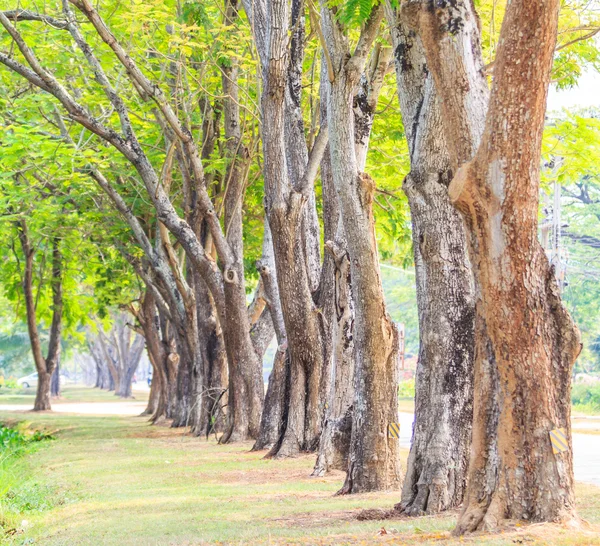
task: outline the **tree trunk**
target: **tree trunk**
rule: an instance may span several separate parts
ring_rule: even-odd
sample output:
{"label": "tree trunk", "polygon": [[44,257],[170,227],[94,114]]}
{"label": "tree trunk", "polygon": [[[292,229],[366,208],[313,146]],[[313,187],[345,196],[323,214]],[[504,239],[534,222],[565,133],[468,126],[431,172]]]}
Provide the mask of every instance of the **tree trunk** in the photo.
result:
{"label": "tree trunk", "polygon": [[460,215],[450,202],[447,189],[451,176],[450,158],[443,135],[443,127],[438,99],[432,79],[428,71],[423,47],[418,36],[411,32],[388,3],[387,15],[390,22],[395,58],[399,100],[411,158],[411,171],[402,184],[411,209],[419,320],[420,345],[416,376],[415,418],[411,446],[401,500],[398,508],[410,515],[430,514],[459,506],[464,498],[472,422],[475,297],[464,229]]}
{"label": "tree trunk", "polygon": [[[476,16],[472,3],[458,2],[448,10],[417,9],[416,14],[428,60],[443,106],[443,124],[454,167],[462,164],[449,187],[449,195],[463,215],[469,231],[471,262],[482,293],[481,307],[495,352],[495,365],[491,371],[475,368],[474,437],[465,507],[457,526],[456,533],[498,526],[505,518],[532,521],[568,521],[574,518],[574,503],[569,398],[572,366],[580,350],[579,332],[561,303],[554,272],[537,238],[541,145],[546,101],[557,31],[559,0],[513,0],[507,7],[501,32],[487,117],[485,111],[487,94],[482,69]],[[492,488],[483,476],[486,469],[485,453],[497,448],[498,473]],[[485,446],[482,437],[495,423],[487,411],[496,395],[500,404],[496,434]],[[554,455],[549,433],[557,428],[564,429],[569,449]],[[466,39],[456,39],[456,18],[465,32]],[[497,376],[499,392],[492,390]],[[485,128],[481,136],[481,120],[485,118]]]}
{"label": "tree trunk", "polygon": [[318,457],[313,472],[313,476],[324,476],[330,469],[347,470],[351,439],[352,423],[352,406],[354,398],[354,375],[355,361],[353,335],[354,315],[351,288],[350,265],[348,253],[345,249],[345,240],[340,245],[332,241],[327,241],[327,247],[332,255],[335,264],[334,275],[334,285],[333,312],[330,316],[333,324],[331,341],[333,348],[331,368],[330,391],[326,397],[325,420],[321,437]]}
{"label": "tree trunk", "polygon": [[[321,175],[324,201],[328,201],[325,228],[326,247],[331,261],[324,264],[322,277],[323,287],[320,302],[328,311],[326,315],[331,317],[332,326],[328,332],[333,349],[329,363],[328,377],[323,376],[322,383],[326,383],[325,396],[325,417],[318,456],[313,475],[322,476],[331,468],[343,470],[347,469],[351,438],[352,408],[354,393],[354,309],[351,284],[350,265],[343,225],[340,220],[339,204],[332,177],[330,157],[325,157],[321,164]],[[354,143],[358,171],[365,169],[370,136],[379,95],[391,57],[391,49],[381,47],[378,43],[373,51],[369,65],[360,78],[360,84],[353,100],[354,122]],[[321,113],[322,125],[327,123],[327,105],[329,101],[329,84],[326,63],[323,62],[321,80]],[[328,273],[333,275],[333,287],[329,286],[329,281],[325,277]]]}
{"label": "tree trunk", "polygon": [[51,374],[44,371],[40,372],[38,370],[38,382],[33,411],[47,411],[51,410],[51,405],[50,401],[51,397]]}
{"label": "tree trunk", "polygon": [[100,389],[104,388],[103,383],[103,370],[99,363],[98,363],[94,360],[95,367],[96,373],[96,380],[94,386],[94,388],[100,388]]}
{"label": "tree trunk", "polygon": [[388,436],[388,426],[398,420],[398,364],[397,360],[398,340],[397,332],[386,311],[381,281],[372,207],[375,184],[371,177],[359,171],[356,156],[352,106],[355,92],[372,44],[377,34],[383,14],[380,6],[376,7],[363,28],[355,53],[350,55],[347,39],[342,28],[327,4],[322,3],[322,16],[325,38],[332,65],[333,78],[328,107],[329,141],[333,179],[340,201],[341,216],[348,245],[355,311],[354,338],[356,360],[355,371],[352,437],[347,476],[342,493],[367,492],[395,487],[401,482],[398,441]]}
{"label": "tree trunk", "polygon": [[116,395],[122,398],[132,398],[132,380],[136,370],[137,366],[135,367],[128,367],[123,375],[120,382],[120,389],[115,391]]}
{"label": "tree trunk", "polygon": [[261,425],[259,435],[252,450],[272,449],[280,444],[287,420],[287,406],[286,401],[289,395],[290,383],[290,359],[277,279],[272,239],[267,219],[265,219],[265,228],[263,242],[263,256],[257,265],[260,275],[268,312],[277,338],[278,348],[273,363],[273,367],[270,375],[261,418]]}
{"label": "tree trunk", "polygon": [[194,282],[198,321],[198,329],[202,359],[204,364],[205,390],[201,403],[205,405],[202,415],[203,421],[194,423],[193,432],[198,435],[206,435],[213,431],[225,432],[227,428],[227,413],[224,409],[228,401],[226,392],[228,388],[228,363],[226,351],[217,312],[207,286],[199,275],[195,275]]}
{"label": "tree trunk", "polygon": [[[250,336],[250,325],[247,311],[243,259],[243,245],[242,208],[248,164],[248,152],[242,142],[239,103],[238,74],[239,70],[237,58],[232,57],[227,65],[221,66],[224,97],[224,120],[227,155],[230,162],[226,174],[226,195],[224,200],[226,237],[230,247],[233,260],[229,271],[236,278],[225,276],[226,331],[229,333],[226,345],[230,365],[228,403],[229,410],[228,415],[230,431],[223,436],[222,441],[240,441],[258,437],[264,396],[264,385],[262,375],[262,364],[255,351]],[[225,21],[227,25],[235,24],[238,18],[238,0],[226,0]],[[238,335],[241,331],[246,335]]]}
{"label": "tree trunk", "polygon": [[[293,186],[286,158],[285,125],[285,92],[288,81],[289,42],[288,37],[288,6],[285,0],[275,0],[268,4],[269,12],[260,25],[259,12],[247,11],[253,19],[253,27],[263,69],[264,88],[262,98],[265,194],[265,207],[273,238],[276,268],[290,357],[290,392],[287,402],[287,418],[283,438],[274,453],[277,457],[295,456],[301,451],[314,450],[317,446],[321,427],[320,402],[320,382],[324,353],[321,320],[313,302],[313,278],[308,268],[303,224],[307,200],[311,194]],[[270,41],[266,43],[263,33],[267,20],[270,27]],[[299,26],[302,18],[297,12]]]}
{"label": "tree trunk", "polygon": [[37,324],[36,309],[33,292],[33,263],[35,251],[31,245],[26,220],[22,219],[17,225],[19,237],[25,260],[22,284],[25,302],[28,333],[38,376],[38,383],[34,405],[34,411],[51,410],[50,401],[51,377],[59,361],[61,350],[62,317],[63,303],[62,280],[62,257],[60,249],[60,239],[56,236],[52,238],[52,275],[51,279],[52,299],[52,318],[47,357],[43,356]]}
{"label": "tree trunk", "polygon": [[174,336],[176,341],[177,367],[177,372],[174,392],[172,418],[172,427],[176,428],[186,426],[189,422],[189,411],[193,404],[192,387],[192,376],[194,364],[189,350],[184,339],[186,333],[181,331],[179,327],[174,326]]}
{"label": "tree trunk", "polygon": [[151,415],[154,422],[154,417],[159,411],[161,417],[164,413],[164,407],[165,407],[161,380],[158,372],[152,363],[153,375],[152,380],[150,385],[150,389],[148,401],[146,408],[141,415]]}
{"label": "tree trunk", "polygon": [[56,398],[60,397],[60,391],[61,393],[60,384],[60,365],[58,362],[52,375],[51,384],[51,396]]}
{"label": "tree trunk", "polygon": [[138,314],[138,319],[142,327],[144,334],[146,349],[152,366],[153,374],[148,405],[144,413],[150,415],[153,423],[166,414],[169,400],[169,392],[167,362],[168,352],[166,343],[161,337],[160,321],[157,311],[154,297],[151,290],[147,289],[142,300],[142,304]]}

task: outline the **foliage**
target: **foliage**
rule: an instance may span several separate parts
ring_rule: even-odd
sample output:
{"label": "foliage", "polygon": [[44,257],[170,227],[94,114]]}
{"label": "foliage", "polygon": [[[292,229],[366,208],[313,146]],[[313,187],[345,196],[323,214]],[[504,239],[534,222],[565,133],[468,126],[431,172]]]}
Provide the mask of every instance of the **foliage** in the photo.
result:
{"label": "foliage", "polygon": [[600,122],[595,110],[568,113],[564,112],[551,118],[546,128],[544,141],[543,160],[546,167],[543,171],[543,185],[547,194],[542,196],[541,219],[549,222],[552,216],[554,187],[555,180],[561,185],[561,258],[566,271],[567,284],[564,290],[564,301],[580,329],[584,347],[576,365],[576,372],[600,372],[600,355],[597,350],[597,341],[600,337],[600,325],[597,319],[600,313],[600,277],[598,270],[600,259]]}
{"label": "foliage", "polygon": [[415,379],[408,379],[410,380],[401,381],[399,384],[398,396],[401,398],[405,398],[414,399],[415,395]]}
{"label": "foliage", "polygon": [[[32,370],[25,343],[16,343],[23,334],[24,307],[21,290],[23,256],[18,243],[17,223],[26,219],[36,248],[34,281],[42,336],[51,318],[51,291],[49,285],[51,237],[60,237],[65,261],[65,318],[67,345],[83,342],[83,332],[95,316],[108,321],[109,309],[137,301],[143,287],[123,253],[139,258],[142,254],[126,225],[84,170],[98,167],[109,180],[118,180],[121,194],[148,234],[156,233],[157,219],[139,176],[122,157],[64,115],[53,97],[30,86],[3,67],[0,71],[0,255],[0,315],[11,319],[0,330],[0,367],[6,374]],[[249,291],[257,281],[255,263],[261,252],[264,210],[259,113],[261,75],[247,17],[243,12],[233,26],[224,25],[221,2],[157,0],[123,2],[108,0],[98,7],[103,15],[110,14],[109,27],[144,72],[158,84],[187,123],[201,148],[207,103],[222,125],[222,68],[235,59],[239,64],[239,75],[242,140],[251,160],[244,203],[244,261]],[[367,169],[377,183],[375,208],[378,247],[383,261],[408,272],[413,263],[410,214],[401,183],[411,167],[397,99],[395,77],[391,70],[382,88],[370,142]],[[120,122],[68,32],[32,20],[17,24],[41,61],[92,114],[115,130]],[[590,114],[571,114],[551,123],[545,137],[545,155],[562,157],[557,174],[566,189],[581,180],[598,181],[599,122]],[[588,0],[564,0],[560,18],[559,50],[556,56],[553,78],[557,87],[573,87],[583,70],[600,68],[596,41],[587,37],[600,23],[597,10],[590,9]],[[119,92],[130,111],[133,127],[153,167],[161,173],[166,164],[167,146],[155,117],[151,101],[144,100],[126,80],[112,53],[89,25],[82,25],[82,32],[110,78],[119,84]],[[310,141],[318,129],[321,45],[307,15],[308,29],[302,79],[302,108],[305,131]],[[392,318],[406,325],[407,351],[413,354],[418,350],[418,322],[414,282],[391,284],[383,278]],[[587,348],[600,334],[594,322],[596,281],[587,274],[573,279],[565,295],[584,333]],[[506,0],[475,0],[481,23],[485,62],[493,63]],[[215,208],[221,214],[226,187],[225,138],[219,130],[214,150],[202,158]],[[346,26],[353,41],[378,0],[330,0],[341,24]],[[581,233],[593,233],[599,206],[595,202],[571,215]],[[62,17],[61,3],[55,0],[41,4],[29,0],[18,2],[19,7]],[[177,169],[173,169],[170,192],[176,210],[183,215],[183,181]],[[6,32],[0,32],[0,49],[22,60]],[[588,362],[600,363],[594,352],[586,348],[583,357]],[[11,0],[0,0],[0,9],[15,8]],[[318,210],[322,213],[320,184],[317,180]]]}
{"label": "foliage", "polygon": [[589,384],[579,383],[575,383],[572,389],[571,398],[573,406],[577,410],[595,414],[600,414],[600,383]]}
{"label": "foliage", "polygon": [[38,429],[32,430],[28,429],[29,423],[23,422],[16,427],[10,427],[0,424],[0,452],[4,458],[15,453],[21,451],[30,444],[46,440],[53,439],[52,434]]}

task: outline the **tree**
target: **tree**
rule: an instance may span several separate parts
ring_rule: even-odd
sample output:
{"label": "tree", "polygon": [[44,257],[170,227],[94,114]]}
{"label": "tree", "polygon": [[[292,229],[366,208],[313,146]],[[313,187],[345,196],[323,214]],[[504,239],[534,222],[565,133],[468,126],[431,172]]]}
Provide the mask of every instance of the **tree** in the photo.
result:
{"label": "tree", "polygon": [[374,7],[365,22],[354,52],[350,53],[347,28],[326,3],[321,4],[321,14],[330,88],[327,110],[332,179],[339,198],[341,219],[348,246],[353,301],[355,306],[354,345],[355,355],[353,421],[347,476],[342,492],[351,493],[386,489],[398,484],[400,480],[399,456],[397,442],[388,435],[388,426],[397,420],[397,376],[398,372],[397,351],[397,333],[386,311],[381,281],[372,207],[376,184],[369,175],[359,171],[355,150],[354,114],[352,109],[355,89],[358,84],[373,43],[377,36],[383,16],[382,5]]}
{"label": "tree", "polygon": [[97,336],[102,355],[106,363],[114,385],[115,395],[124,398],[132,398],[132,380],[140,361],[144,348],[144,338],[133,331],[132,326],[128,321],[130,317],[125,313],[121,312],[114,317],[109,333],[104,332],[102,325],[98,324],[98,331]]}
{"label": "tree", "polygon": [[[456,530],[460,533],[481,527],[495,527],[505,518],[541,521],[569,520],[574,517],[572,450],[553,455],[549,432],[557,428],[564,428],[570,446],[570,386],[572,366],[580,350],[579,332],[561,303],[554,273],[537,238],[541,143],[546,101],[556,40],[559,2],[513,1],[508,5],[501,31],[489,104],[486,112],[487,85],[483,76],[476,17],[473,6],[465,1],[436,13],[418,6],[412,15],[418,26],[437,91],[442,98],[444,129],[454,168],[461,166],[450,185],[449,195],[462,213],[471,237],[470,254],[475,276],[482,292],[482,310],[496,357],[492,372],[499,382],[490,384],[482,369],[475,368],[473,442],[465,507]],[[497,450],[498,464],[497,478],[486,471],[490,446]],[[488,421],[487,408],[499,407],[497,425]],[[466,28],[469,40],[454,41],[455,31]]]}
{"label": "tree", "polygon": [[[340,205],[332,177],[330,152],[328,148],[321,164],[321,174],[324,203],[327,207],[324,229],[327,253],[322,275],[321,306],[331,318],[328,338],[332,347],[330,361],[329,381],[325,389],[327,402],[318,456],[313,474],[320,476],[332,469],[347,470],[351,440],[354,387],[355,354],[354,349],[354,324],[355,318],[349,257],[343,224],[340,217]],[[367,153],[378,100],[389,67],[392,51],[378,42],[374,47],[353,99],[354,127],[354,143],[358,169],[361,173],[366,167]],[[327,73],[327,63],[323,63],[321,78],[321,117],[326,124],[330,84]]]}
{"label": "tree", "polygon": [[[249,339],[249,329],[240,327],[240,318],[246,313],[245,301],[243,309],[233,309],[230,305],[241,305],[242,301],[231,294],[245,283],[236,269],[236,257],[224,233],[205,185],[204,172],[198,149],[186,122],[179,119],[160,88],[145,75],[111,32],[95,9],[87,2],[73,3],[92,25],[96,34],[112,51],[112,58],[118,65],[126,67],[132,87],[144,98],[149,97],[155,102],[164,137],[185,161],[180,166],[184,182],[188,183],[188,196],[195,189],[196,211],[205,223],[219,258],[219,268],[205,249],[189,222],[180,217],[169,198],[163,179],[141,147],[126,102],[114,89],[109,76],[83,35],[68,2],[63,2],[63,20],[56,28],[67,30],[95,74],[108,101],[120,114],[121,134],[100,122],[42,65],[8,17],[30,19],[29,12],[0,13],[0,20],[18,47],[29,67],[5,55],[0,56],[1,62],[26,78],[37,87],[57,98],[70,116],[105,142],[116,148],[135,170],[143,183],[160,220],[183,247],[190,262],[208,288],[217,308],[225,340],[230,368],[238,366],[242,373],[254,379],[245,382],[252,388],[238,393],[245,411],[239,412],[240,405],[231,404],[229,440],[241,440],[258,433],[263,387],[260,370]],[[190,305],[192,294],[182,282],[181,274],[177,280],[189,296],[186,304],[174,295],[177,282],[167,268],[167,260],[153,249],[141,227],[114,187],[93,164],[89,164],[85,169],[110,197],[115,206],[128,221],[147,257],[166,286],[170,288],[181,319],[178,325],[186,363],[190,362],[201,386],[206,382],[197,335],[185,336],[186,326],[196,328],[195,306]],[[34,15],[32,19],[48,22],[43,15]],[[204,387],[195,390],[199,397],[205,396]],[[204,411],[205,404],[189,404]],[[199,415],[198,422],[206,422],[206,415]]]}
{"label": "tree", "polygon": [[403,183],[411,211],[413,230],[413,243],[419,315],[419,357],[416,374],[415,420],[406,476],[399,508],[410,515],[436,512],[461,505],[465,490],[472,421],[475,295],[462,219],[449,200],[447,188],[452,178],[451,162],[444,137],[440,99],[436,92],[420,39],[404,22],[401,14],[388,3],[387,10],[395,56],[398,96],[409,147],[411,169]]}
{"label": "tree", "polygon": [[35,250],[30,239],[26,220],[22,219],[18,226],[18,235],[25,260],[23,267],[23,290],[25,302],[28,329],[32,352],[38,376],[38,383],[34,405],[34,411],[43,411],[50,410],[51,378],[60,360],[63,304],[62,280],[63,274],[63,268],[59,237],[54,237],[52,241],[52,272],[50,281],[52,292],[52,319],[47,356],[43,356],[38,327],[33,284]]}
{"label": "tree", "polygon": [[[245,10],[252,24],[255,41],[261,62],[264,88],[261,99],[262,114],[265,194],[265,210],[273,239],[274,259],[290,360],[290,388],[285,411],[285,428],[282,437],[271,453],[279,457],[295,456],[301,451],[316,449],[321,431],[322,394],[320,385],[324,364],[324,346],[321,322],[313,300],[315,275],[311,253],[311,237],[319,236],[317,231],[306,228],[314,223],[311,210],[314,206],[313,185],[326,142],[326,131],[322,131],[316,140],[309,156],[303,134],[298,135],[294,132],[302,128],[294,105],[299,106],[300,87],[297,80],[303,53],[304,20],[301,2],[294,2],[292,11],[293,31],[290,40],[287,30],[289,10],[286,0],[270,0],[266,2],[245,3]],[[295,145],[285,146],[289,137]],[[293,97],[288,95],[290,87],[294,93]]]}

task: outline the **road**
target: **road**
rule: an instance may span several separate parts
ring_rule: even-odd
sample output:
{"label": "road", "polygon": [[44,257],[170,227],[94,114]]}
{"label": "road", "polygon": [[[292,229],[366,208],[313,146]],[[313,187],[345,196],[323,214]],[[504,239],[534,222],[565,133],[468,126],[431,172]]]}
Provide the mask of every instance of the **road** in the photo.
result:
{"label": "road", "polygon": [[[573,438],[574,462],[574,472],[576,481],[578,481],[600,486],[600,434],[590,434],[574,433]],[[406,448],[410,447],[414,415],[411,413],[406,413],[400,412],[400,445]],[[576,428],[594,428],[592,424],[582,427],[579,422]]]}

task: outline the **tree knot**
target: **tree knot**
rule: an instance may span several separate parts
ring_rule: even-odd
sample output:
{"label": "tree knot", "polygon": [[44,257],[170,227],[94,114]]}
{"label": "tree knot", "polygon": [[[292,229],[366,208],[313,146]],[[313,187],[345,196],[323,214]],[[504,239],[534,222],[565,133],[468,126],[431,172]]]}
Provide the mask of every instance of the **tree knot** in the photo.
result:
{"label": "tree knot", "polygon": [[229,284],[237,284],[238,280],[238,276],[237,272],[233,269],[229,268],[225,270],[224,277],[225,282]]}

